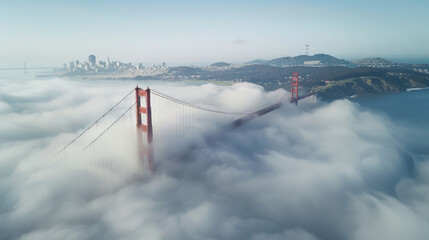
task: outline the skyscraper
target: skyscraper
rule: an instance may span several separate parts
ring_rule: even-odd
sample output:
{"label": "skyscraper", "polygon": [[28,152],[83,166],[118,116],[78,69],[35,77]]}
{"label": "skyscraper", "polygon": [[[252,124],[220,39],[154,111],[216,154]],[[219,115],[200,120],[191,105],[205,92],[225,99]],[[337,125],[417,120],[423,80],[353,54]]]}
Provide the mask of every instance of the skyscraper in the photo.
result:
{"label": "skyscraper", "polygon": [[143,64],[142,63],[138,63],[138,70],[142,70],[143,68]]}
{"label": "skyscraper", "polygon": [[73,72],[74,71],[75,63],[76,62],[70,62],[69,68],[69,72]]}
{"label": "skyscraper", "polygon": [[89,55],[88,60],[88,62],[92,65],[90,66],[95,66],[96,64],[96,59],[95,55]]}

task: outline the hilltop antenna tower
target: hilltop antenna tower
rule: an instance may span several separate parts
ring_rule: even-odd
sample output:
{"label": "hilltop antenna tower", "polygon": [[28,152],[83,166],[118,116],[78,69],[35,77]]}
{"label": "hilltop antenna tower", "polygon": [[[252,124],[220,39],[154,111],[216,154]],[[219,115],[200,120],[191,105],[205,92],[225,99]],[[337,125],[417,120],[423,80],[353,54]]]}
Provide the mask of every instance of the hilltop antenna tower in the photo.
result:
{"label": "hilltop antenna tower", "polygon": [[305,55],[309,56],[309,49],[310,45],[308,44],[306,44],[305,47]]}

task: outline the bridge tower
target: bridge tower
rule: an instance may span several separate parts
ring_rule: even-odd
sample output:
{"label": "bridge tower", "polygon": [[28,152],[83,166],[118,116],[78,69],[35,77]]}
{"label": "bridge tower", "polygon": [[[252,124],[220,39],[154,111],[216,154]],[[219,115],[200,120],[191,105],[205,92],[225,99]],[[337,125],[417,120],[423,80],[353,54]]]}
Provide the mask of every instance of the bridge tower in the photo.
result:
{"label": "bridge tower", "polygon": [[299,74],[296,72],[292,74],[291,89],[291,95],[292,93],[291,99],[291,103],[295,103],[297,106],[298,102],[298,90],[299,78]]}
{"label": "bridge tower", "polygon": [[[152,119],[150,97],[150,90],[148,87],[145,91],[137,86],[135,89],[136,101],[136,115],[137,134],[138,154],[140,161],[147,161],[150,171],[153,171],[153,162],[154,156],[152,142],[153,144],[153,136]],[[145,100],[143,106],[141,100],[143,97]]]}

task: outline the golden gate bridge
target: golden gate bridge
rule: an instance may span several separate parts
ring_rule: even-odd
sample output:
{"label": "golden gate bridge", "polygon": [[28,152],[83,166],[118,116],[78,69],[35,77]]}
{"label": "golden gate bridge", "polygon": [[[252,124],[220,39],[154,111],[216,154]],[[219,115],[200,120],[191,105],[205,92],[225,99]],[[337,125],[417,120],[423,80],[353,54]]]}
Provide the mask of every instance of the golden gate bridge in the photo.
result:
{"label": "golden gate bridge", "polygon": [[157,165],[162,164],[163,160],[173,158],[195,146],[195,142],[204,141],[203,136],[212,133],[233,130],[254,119],[280,108],[285,103],[298,104],[298,101],[314,94],[312,93],[298,96],[299,77],[298,73],[293,73],[291,84],[291,97],[286,96],[286,92],[280,92],[256,108],[251,110],[234,112],[223,111],[201,105],[194,105],[172,97],[150,88],[144,89],[137,87],[129,92],[105,113],[56,153],[54,157],[24,176],[25,181],[35,175],[43,168],[49,168],[56,172],[56,166],[61,165],[61,169],[75,170],[118,182],[157,171]]}

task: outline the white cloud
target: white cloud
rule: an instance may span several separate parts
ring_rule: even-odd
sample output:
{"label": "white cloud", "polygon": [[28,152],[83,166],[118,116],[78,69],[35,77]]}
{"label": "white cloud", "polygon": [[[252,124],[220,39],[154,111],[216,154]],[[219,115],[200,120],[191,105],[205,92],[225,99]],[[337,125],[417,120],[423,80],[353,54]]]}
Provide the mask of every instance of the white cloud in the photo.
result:
{"label": "white cloud", "polygon": [[[348,101],[341,101],[315,106],[303,103],[298,108],[289,105],[249,123],[242,128],[206,138],[208,132],[195,127],[193,131],[198,141],[187,153],[171,159],[158,159],[156,173],[151,176],[128,180],[109,188],[114,180],[139,169],[138,163],[107,161],[107,165],[99,164],[87,158],[88,162],[67,162],[55,161],[46,165],[28,181],[14,187],[13,182],[27,171],[46,163],[47,158],[75,134],[83,129],[135,86],[136,82],[76,82],[57,79],[53,80],[2,83],[0,94],[3,103],[14,107],[0,113],[3,125],[0,129],[0,179],[0,239],[309,239],[423,239],[427,234],[428,219],[429,173],[425,144],[409,147],[416,139],[397,138],[399,132],[406,130],[390,123],[388,119],[369,112]],[[153,88],[187,101],[205,106],[214,106],[231,111],[248,108],[267,99],[275,98],[279,92],[264,93],[262,88],[252,84],[185,86],[156,83]],[[105,156],[92,153],[91,157],[133,159],[122,150],[117,157],[106,153],[122,144],[105,139]],[[408,169],[413,161],[415,169]],[[214,124],[212,130],[220,127]]]}

